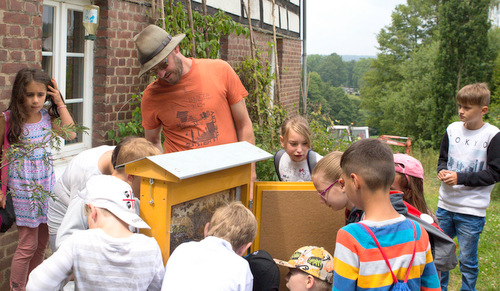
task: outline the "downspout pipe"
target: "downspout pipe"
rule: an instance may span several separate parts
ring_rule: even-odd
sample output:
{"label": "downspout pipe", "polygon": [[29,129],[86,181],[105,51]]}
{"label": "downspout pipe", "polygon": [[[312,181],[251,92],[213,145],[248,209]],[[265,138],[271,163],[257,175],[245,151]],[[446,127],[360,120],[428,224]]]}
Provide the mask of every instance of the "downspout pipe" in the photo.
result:
{"label": "downspout pipe", "polygon": [[306,112],[307,104],[307,90],[308,86],[307,81],[307,58],[306,43],[307,45],[306,38],[306,30],[307,32],[306,25],[306,0],[303,0],[302,6],[303,6],[302,12],[303,16],[302,29],[303,48],[302,60],[303,70],[302,68],[303,76],[303,96],[302,94],[303,102],[303,114],[307,113]]}

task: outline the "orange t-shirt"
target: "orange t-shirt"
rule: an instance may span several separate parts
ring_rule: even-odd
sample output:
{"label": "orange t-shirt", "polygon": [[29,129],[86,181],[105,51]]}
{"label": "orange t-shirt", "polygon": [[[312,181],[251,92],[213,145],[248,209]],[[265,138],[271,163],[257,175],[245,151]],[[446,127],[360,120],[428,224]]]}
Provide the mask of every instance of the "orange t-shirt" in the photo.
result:
{"label": "orange t-shirt", "polygon": [[164,146],[165,153],[174,152],[229,143],[238,141],[230,106],[235,104],[248,95],[238,76],[228,63],[222,60],[200,59],[192,59],[192,65],[188,73],[182,77],[177,84],[173,85],[159,79],[149,85],[144,91],[141,106],[143,120],[142,124],[145,129],[153,129],[163,126],[162,131],[165,137]]}

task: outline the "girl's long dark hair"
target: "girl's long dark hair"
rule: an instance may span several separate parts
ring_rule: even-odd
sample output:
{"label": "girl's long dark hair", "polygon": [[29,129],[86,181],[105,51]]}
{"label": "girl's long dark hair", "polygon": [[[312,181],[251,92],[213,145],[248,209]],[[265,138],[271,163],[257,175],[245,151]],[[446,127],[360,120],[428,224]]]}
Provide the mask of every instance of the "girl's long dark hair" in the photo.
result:
{"label": "girl's long dark hair", "polygon": [[423,214],[427,214],[431,216],[436,223],[438,222],[436,218],[429,208],[426,202],[424,195],[424,190],[423,179],[408,175],[407,174],[408,180],[404,177],[406,175],[396,172],[396,175],[402,175],[401,184],[402,189],[403,187],[403,200],[407,202],[413,206]]}
{"label": "girl's long dark hair", "polygon": [[[8,108],[11,112],[10,117],[10,131],[8,135],[8,139],[11,144],[19,142],[22,133],[22,129],[27,117],[24,111],[24,98],[27,85],[33,81],[44,84],[47,90],[50,84],[52,87],[51,77],[45,72],[39,69],[23,68],[17,74],[14,83],[12,91],[10,103]],[[57,106],[48,95],[46,100],[49,104],[49,115],[53,118],[59,117]]]}

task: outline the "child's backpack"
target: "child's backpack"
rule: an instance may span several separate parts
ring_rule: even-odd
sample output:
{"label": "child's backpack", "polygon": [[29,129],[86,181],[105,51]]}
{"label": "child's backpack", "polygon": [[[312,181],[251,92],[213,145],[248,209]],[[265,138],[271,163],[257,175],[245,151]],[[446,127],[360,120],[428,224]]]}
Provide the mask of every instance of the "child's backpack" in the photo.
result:
{"label": "child's backpack", "polygon": [[411,268],[415,257],[417,240],[417,234],[415,225],[413,221],[409,220],[412,223],[414,231],[414,246],[413,253],[405,278],[404,282],[399,281],[393,272],[389,262],[378,241],[376,237],[369,227],[362,223],[356,223],[363,226],[370,235],[376,244],[382,255],[390,271],[393,278],[394,284],[389,290],[398,291],[411,291],[407,283]]}
{"label": "child's backpack", "polygon": [[[316,153],[310,149],[309,148],[307,155],[307,160],[308,168],[311,175],[313,173],[312,172],[317,163]],[[281,181],[281,178],[279,168],[280,160],[282,156],[286,151],[284,149],[280,149],[275,153],[274,158],[274,162],[275,170],[279,180]]]}

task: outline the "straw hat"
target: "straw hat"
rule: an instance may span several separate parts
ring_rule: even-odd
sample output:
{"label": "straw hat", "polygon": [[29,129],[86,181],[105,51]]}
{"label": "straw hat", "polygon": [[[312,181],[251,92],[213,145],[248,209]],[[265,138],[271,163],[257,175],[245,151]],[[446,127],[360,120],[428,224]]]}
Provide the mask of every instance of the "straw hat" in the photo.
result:
{"label": "straw hat", "polygon": [[179,34],[173,37],[163,29],[155,25],[150,25],[134,37],[138,53],[138,58],[141,65],[140,76],[141,76],[159,63],[169,55],[174,49],[184,38],[186,34]]}

